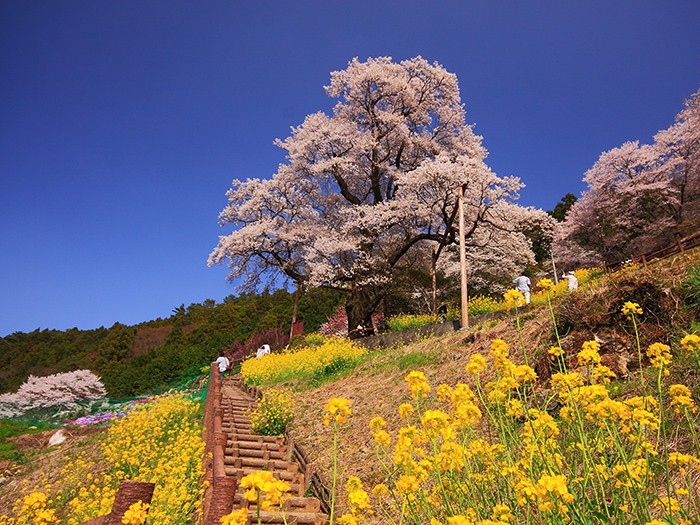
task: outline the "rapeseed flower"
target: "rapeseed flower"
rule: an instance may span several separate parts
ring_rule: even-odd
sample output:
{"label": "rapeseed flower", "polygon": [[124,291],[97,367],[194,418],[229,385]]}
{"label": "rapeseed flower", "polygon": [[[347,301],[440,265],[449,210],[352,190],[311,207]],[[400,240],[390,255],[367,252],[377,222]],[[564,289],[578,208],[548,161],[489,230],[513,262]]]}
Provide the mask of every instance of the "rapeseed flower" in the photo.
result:
{"label": "rapeseed flower", "polygon": [[121,519],[122,524],[129,525],[143,525],[147,517],[148,513],[149,504],[145,504],[140,500],[130,506],[125,512]]}
{"label": "rapeseed flower", "polygon": [[350,399],[340,398],[331,398],[327,403],[323,409],[327,412],[324,416],[324,424],[329,427],[331,416],[338,423],[344,424],[347,423],[347,417],[351,414],[350,403]]}
{"label": "rapeseed flower", "polygon": [[522,292],[512,289],[507,291],[504,295],[504,299],[506,306],[508,310],[522,306],[525,304],[525,298]]}
{"label": "rapeseed flower", "polygon": [[660,369],[670,364],[672,360],[672,357],[669,346],[662,343],[654,343],[648,347],[647,354],[653,366]]}
{"label": "rapeseed flower", "polygon": [[223,516],[220,520],[221,525],[247,525],[248,521],[248,517],[249,509],[244,507],[234,511],[227,515]]}
{"label": "rapeseed flower", "polygon": [[671,405],[679,416],[681,411],[686,409],[695,412],[697,408],[694,401],[693,401],[691,392],[685,385],[679,384],[674,384],[669,387],[669,393],[672,398]]}
{"label": "rapeseed flower", "polygon": [[543,278],[537,283],[537,287],[541,288],[546,291],[549,292],[553,292],[556,287],[552,280],[548,278]]}
{"label": "rapeseed flower", "polygon": [[635,315],[642,315],[643,312],[642,309],[638,303],[628,301],[624,303],[621,312],[628,317]]}
{"label": "rapeseed flower", "polygon": [[688,353],[695,353],[700,352],[700,337],[696,334],[688,334],[682,338],[680,342],[680,346]]}
{"label": "rapeseed flower", "polygon": [[405,380],[408,384],[408,388],[413,399],[417,399],[424,398],[429,393],[431,389],[424,374],[419,371],[411,371],[405,378]]}
{"label": "rapeseed flower", "polygon": [[597,364],[601,362],[601,358],[599,352],[600,348],[600,344],[596,341],[585,341],[582,346],[582,351],[577,354],[577,359],[579,366],[582,366],[592,364]]}
{"label": "rapeseed flower", "polygon": [[485,357],[480,354],[472,354],[470,357],[468,362],[465,367],[466,368],[466,372],[475,375],[479,375],[486,367],[487,362]]}

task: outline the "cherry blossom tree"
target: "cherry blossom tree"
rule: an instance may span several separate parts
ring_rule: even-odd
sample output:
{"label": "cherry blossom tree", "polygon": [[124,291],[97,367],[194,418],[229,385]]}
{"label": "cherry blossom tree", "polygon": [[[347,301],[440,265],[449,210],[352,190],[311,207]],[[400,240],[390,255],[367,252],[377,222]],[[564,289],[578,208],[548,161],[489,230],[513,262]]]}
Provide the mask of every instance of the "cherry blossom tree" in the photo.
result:
{"label": "cherry blossom tree", "polygon": [[467,236],[474,239],[484,226],[510,232],[514,227],[513,212],[522,213],[513,203],[522,184],[516,177],[497,177],[484,163],[487,153],[465,118],[456,76],[420,57],[396,63],[385,57],[361,62],[354,58],[345,70],[333,72],[326,93],[337,100],[331,117],[321,112],[310,115],[284,140],[275,141],[286,153],[286,158],[271,179],[234,181],[219,223],[233,226],[233,232],[223,236],[209,258],[210,265],[228,262],[231,279],[244,278],[242,289],[250,289],[282,278],[296,281],[298,285],[326,286],[346,290],[346,309],[349,326],[371,325],[371,314],[378,305],[396,267],[415,246],[429,240],[443,248],[456,240],[457,189],[463,185],[468,216]]}
{"label": "cherry blossom tree", "polygon": [[106,397],[106,391],[99,377],[88,370],[77,370],[72,372],[61,373],[40,377],[30,375],[15,393],[7,393],[0,396],[0,417],[15,417],[31,409],[60,406],[67,407],[73,407],[76,401],[102,398]]}
{"label": "cherry blossom tree", "polygon": [[620,260],[664,246],[686,233],[697,230],[700,201],[700,90],[686,102],[684,110],[678,114],[674,125],[657,133],[651,145],[628,142],[603,154],[584,177],[587,187],[581,198],[572,206],[558,231],[555,251],[564,258],[577,259],[579,263]]}

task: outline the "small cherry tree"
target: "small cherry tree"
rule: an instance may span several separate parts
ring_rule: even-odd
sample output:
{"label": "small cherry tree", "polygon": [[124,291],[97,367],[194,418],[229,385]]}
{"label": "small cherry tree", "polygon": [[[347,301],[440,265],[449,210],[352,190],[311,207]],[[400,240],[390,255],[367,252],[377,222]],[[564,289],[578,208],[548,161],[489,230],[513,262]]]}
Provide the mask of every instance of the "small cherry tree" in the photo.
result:
{"label": "small cherry tree", "polygon": [[76,401],[97,399],[106,397],[107,393],[99,377],[88,370],[78,370],[71,372],[61,373],[40,377],[30,375],[15,393],[0,394],[0,417],[11,417],[22,413],[30,409],[52,407],[59,405],[73,405]]}

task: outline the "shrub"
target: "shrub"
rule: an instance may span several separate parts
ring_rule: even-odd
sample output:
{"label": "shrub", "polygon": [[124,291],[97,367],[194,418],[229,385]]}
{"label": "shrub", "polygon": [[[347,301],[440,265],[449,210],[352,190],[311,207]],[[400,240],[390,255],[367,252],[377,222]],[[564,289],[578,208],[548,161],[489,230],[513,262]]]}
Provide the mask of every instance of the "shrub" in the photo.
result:
{"label": "shrub", "polygon": [[469,298],[468,307],[469,315],[480,315],[503,310],[505,306],[504,302],[487,296],[477,296]]}
{"label": "shrub", "polygon": [[273,436],[282,435],[294,416],[294,399],[291,391],[284,389],[270,389],[265,392],[262,398],[258,403],[257,408],[250,413],[251,426],[254,433],[262,435]]}
{"label": "shrub", "polygon": [[317,374],[329,367],[337,369],[338,363],[342,362],[344,367],[354,366],[360,357],[367,352],[364,348],[347,339],[335,337],[325,340],[323,344],[317,347],[305,347],[298,350],[291,349],[281,353],[271,354],[259,358],[251,358],[243,362],[241,366],[241,373],[246,383],[257,386],[280,383],[291,379],[304,380],[310,380]]}
{"label": "shrub", "polygon": [[402,314],[387,319],[387,325],[392,332],[416,329],[432,324],[436,324],[438,321],[436,315],[426,314]]}
{"label": "shrub", "polygon": [[0,515],[0,524],[17,525],[56,523],[77,525],[95,517],[109,514],[120,479],[136,479],[153,482],[156,486],[147,522],[162,525],[186,525],[195,522],[203,491],[198,484],[202,475],[201,462],[204,451],[198,414],[199,405],[182,395],[172,395],[157,398],[136,407],[127,415],[112,425],[101,441],[100,458],[89,457],[86,450],[69,452],[68,461],[59,478],[51,480],[42,475],[35,484],[26,486],[20,499],[15,502],[11,516]]}

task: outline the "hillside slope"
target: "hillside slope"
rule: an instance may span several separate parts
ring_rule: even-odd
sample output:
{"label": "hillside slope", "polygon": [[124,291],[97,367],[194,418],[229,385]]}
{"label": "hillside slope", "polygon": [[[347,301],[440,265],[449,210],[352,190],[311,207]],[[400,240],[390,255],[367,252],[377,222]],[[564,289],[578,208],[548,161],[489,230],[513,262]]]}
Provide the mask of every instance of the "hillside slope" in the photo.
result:
{"label": "hillside slope", "polygon": [[[411,370],[422,370],[433,389],[443,383],[452,386],[461,381],[475,388],[474,379],[464,369],[471,356],[478,353],[487,356],[493,339],[507,341],[513,362],[533,365],[539,376],[533,391],[536,401],[552,397],[553,391],[548,381],[554,369],[547,350],[557,344],[554,322],[547,306],[521,310],[517,323],[514,315],[507,319],[488,322],[471,330],[427,339],[405,347],[375,352],[359,367],[342,379],[313,388],[298,384],[288,385],[300,390],[298,411],[291,432],[308,450],[316,467],[330,480],[333,470],[333,432],[323,424],[324,405],[332,397],[342,397],[350,400],[352,412],[347,425],[341,429],[338,444],[338,479],[341,487],[348,476],[358,476],[369,490],[374,484],[386,482],[386,473],[378,461],[370,425],[372,418],[380,415],[387,423],[386,430],[393,436],[403,424],[397,411],[400,404],[413,402],[404,379]],[[576,368],[576,355],[585,341],[599,340],[602,360],[619,375],[609,388],[619,399],[641,394],[640,377],[644,375],[646,384],[655,385],[656,371],[643,355],[643,374],[639,369],[635,335],[632,324],[621,312],[626,300],[640,304],[644,312],[638,323],[641,349],[655,342],[668,343],[676,353],[680,337],[692,330],[700,332],[698,310],[687,306],[689,269],[700,275],[700,249],[644,267],[635,267],[601,278],[571,294],[555,299],[552,310],[570,371]],[[690,386],[695,401],[700,400],[700,366],[684,359],[680,357],[670,368],[670,377],[664,379],[664,384],[681,383]],[[482,385],[496,376],[494,369],[487,369],[481,379]]]}

